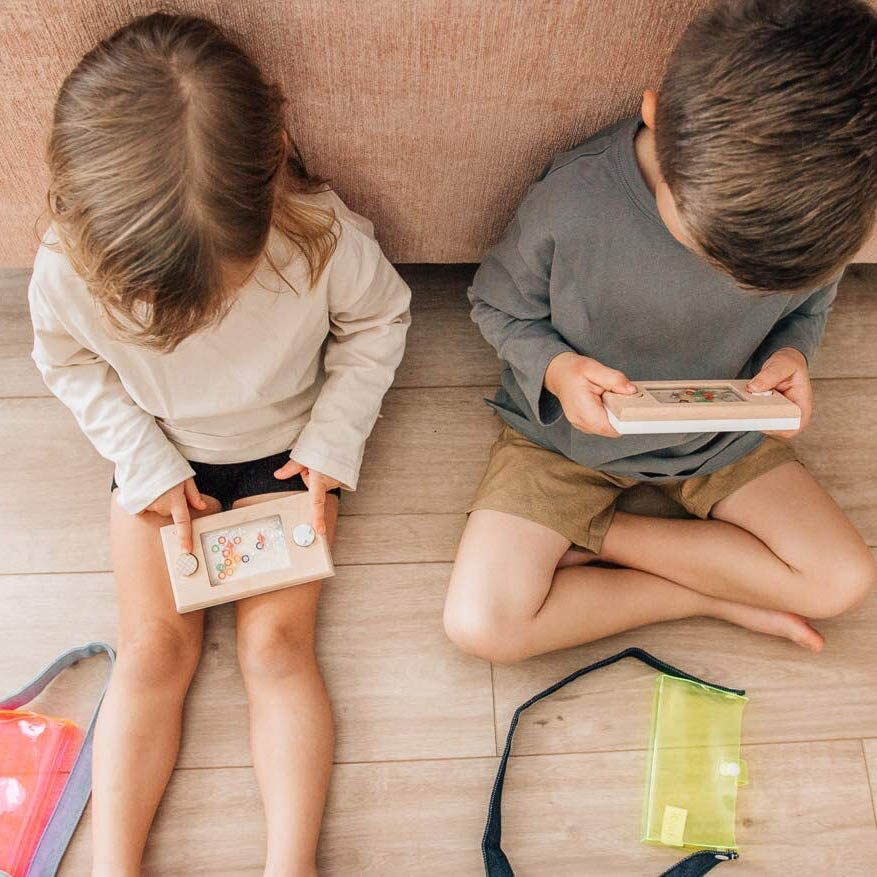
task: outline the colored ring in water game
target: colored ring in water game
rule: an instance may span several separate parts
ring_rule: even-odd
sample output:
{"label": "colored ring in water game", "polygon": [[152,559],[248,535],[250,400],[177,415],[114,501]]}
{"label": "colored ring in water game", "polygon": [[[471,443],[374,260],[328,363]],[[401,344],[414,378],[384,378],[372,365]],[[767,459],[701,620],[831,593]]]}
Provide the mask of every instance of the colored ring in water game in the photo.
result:
{"label": "colored ring in water game", "polygon": [[236,536],[234,539],[234,543],[236,544],[240,544],[241,542],[241,538],[240,536]]}
{"label": "colored ring in water game", "polygon": [[225,544],[226,540],[227,539],[223,536],[221,536],[218,538],[218,542],[221,544]]}
{"label": "colored ring in water game", "polygon": [[226,569],[225,565],[226,564],[221,563],[217,564],[217,571],[222,572]]}
{"label": "colored ring in water game", "polygon": [[250,558],[249,559],[249,555],[245,554],[241,558],[244,563],[248,563]]}
{"label": "colored ring in water game", "polygon": [[212,552],[218,552],[219,550],[219,546],[216,544],[214,544],[211,548]]}
{"label": "colored ring in water game", "polygon": [[264,543],[257,543],[256,546],[257,550],[262,550],[264,546]]}
{"label": "colored ring in water game", "polygon": [[226,577],[224,573],[220,572],[218,576],[219,580],[223,580]]}

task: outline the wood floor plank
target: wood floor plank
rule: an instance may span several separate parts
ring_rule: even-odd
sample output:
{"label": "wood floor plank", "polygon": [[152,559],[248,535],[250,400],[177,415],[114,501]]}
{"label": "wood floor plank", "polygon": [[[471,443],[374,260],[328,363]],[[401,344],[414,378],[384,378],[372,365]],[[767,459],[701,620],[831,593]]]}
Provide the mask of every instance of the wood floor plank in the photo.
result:
{"label": "wood floor plank", "polygon": [[[441,620],[448,568],[442,564],[340,567],[336,577],[326,582],[321,600],[318,633],[319,658],[336,711],[336,760],[341,762],[494,755],[491,674],[489,664],[459,654],[444,637]],[[4,628],[15,631],[17,647],[0,650],[0,692],[16,689],[64,649],[95,639],[116,640],[115,597],[110,574],[0,576],[0,602],[4,607]],[[179,765],[185,767],[250,765],[246,699],[237,664],[233,607],[223,606],[208,612],[202,660],[186,704],[185,730]],[[48,710],[82,720],[87,716],[103,672],[102,665],[90,661],[77,674],[65,674],[43,700]]]}
{"label": "wood floor plank", "polygon": [[[513,710],[534,694],[579,668],[630,646],[639,646],[673,665],[715,683],[746,689],[750,699],[744,714],[744,740],[751,744],[868,737],[877,726],[877,682],[873,673],[877,660],[877,593],[861,607],[848,615],[816,624],[826,637],[826,649],[815,657],[794,644],[712,620],[695,619],[646,627],[573,649],[542,656],[512,667],[494,666],[494,687],[498,744],[503,745]],[[576,681],[553,697],[531,707],[521,717],[515,740],[515,751],[520,754],[550,753],[641,748],[647,745],[656,672],[638,662],[629,660]]]}
{"label": "wood floor plank", "polygon": [[869,739],[862,741],[869,773],[871,791],[873,800],[875,819],[875,823],[877,823],[877,738],[873,739]]}
{"label": "wood floor plank", "polygon": [[400,271],[412,289],[412,321],[403,362],[396,373],[395,387],[415,387],[491,385],[498,383],[502,365],[492,348],[486,343],[470,317],[470,306],[465,293],[474,272],[474,266],[467,265],[439,267],[430,265],[401,266]]}
{"label": "wood floor plank", "polygon": [[466,518],[464,513],[442,514],[410,514],[382,515],[378,514],[350,515],[343,513],[339,519],[337,539],[332,553],[336,564],[405,563],[425,563],[448,562],[453,561]]}
{"label": "wood floor plank", "polygon": [[499,421],[484,401],[485,394],[491,392],[489,387],[390,390],[385,398],[382,416],[368,441],[357,493],[346,498],[345,509],[349,514],[415,514],[428,512],[461,513],[466,510],[485,467],[490,446],[499,430]]}
{"label": "wood floor plank", "polygon": [[873,343],[877,332],[877,264],[849,266],[841,283],[836,301],[828,322],[826,334],[822,344],[812,360],[811,375],[818,378],[867,377],[877,376],[877,346]]}
{"label": "wood floor plank", "polygon": [[[491,385],[497,382],[502,365],[470,319],[466,291],[476,266],[466,265],[412,265],[399,268],[413,290],[412,323],[405,357],[397,373],[395,387],[409,387]],[[813,377],[877,377],[877,350],[872,342],[877,332],[877,265],[855,265],[848,269],[829,323],[826,337],[812,364]],[[0,269],[0,397],[49,395],[30,359],[31,330],[26,301],[26,287],[31,272],[21,269]]]}
{"label": "wood floor plank", "polygon": [[[333,877],[360,875],[445,875],[463,877],[483,874],[479,845],[496,759],[471,759],[387,764],[341,765],[335,769],[319,854],[321,873]],[[518,875],[532,875],[654,875],[680,857],[678,852],[639,844],[645,753],[639,752],[514,758],[510,764],[504,801],[503,844]],[[751,781],[738,797],[737,832],[742,849],[734,874],[762,875],[786,872],[807,875],[840,874],[856,877],[872,875],[877,843],[860,741],[744,747]],[[255,874],[263,861],[264,829],[257,791],[250,769],[177,770],[158,815],[146,857],[146,875]],[[79,830],[62,874],[83,874],[88,862],[88,817]]]}
{"label": "wood floor plank", "polygon": [[0,573],[53,572],[109,569],[108,529],[109,493],[113,467],[99,456],[81,432],[69,411],[55,398],[0,399],[0,482],[3,493],[0,502]]}
{"label": "wood floor plank", "polygon": [[[495,762],[491,758],[391,764],[338,765],[333,774],[319,854],[320,875],[337,875],[387,877],[406,875],[446,875],[456,877],[476,877],[483,872],[479,847],[480,826]],[[143,877],[208,877],[262,874],[265,834],[261,804],[252,771],[244,769],[176,770],[157,817],[144,862]],[[77,877],[89,871],[90,807],[62,867],[61,877]]]}
{"label": "wood floor plank", "polygon": [[814,414],[812,422],[795,442],[805,464],[816,478],[838,503],[871,546],[877,546],[877,456],[874,449],[877,432],[877,379],[851,380],[832,379],[814,381]]}
{"label": "wood floor plank", "polygon": [[0,397],[48,395],[48,391],[30,358],[32,346],[32,333],[27,300],[27,286],[31,273],[29,269],[0,269]]}

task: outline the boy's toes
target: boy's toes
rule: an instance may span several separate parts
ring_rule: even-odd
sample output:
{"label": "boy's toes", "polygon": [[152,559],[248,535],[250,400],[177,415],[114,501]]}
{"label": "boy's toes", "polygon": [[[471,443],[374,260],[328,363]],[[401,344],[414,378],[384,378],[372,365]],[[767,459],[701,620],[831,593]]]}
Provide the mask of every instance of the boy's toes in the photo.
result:
{"label": "boy's toes", "polygon": [[822,651],[825,642],[823,636],[809,624],[807,620],[801,616],[791,613],[787,613],[788,621],[788,638],[797,644],[809,649],[813,652],[818,653]]}

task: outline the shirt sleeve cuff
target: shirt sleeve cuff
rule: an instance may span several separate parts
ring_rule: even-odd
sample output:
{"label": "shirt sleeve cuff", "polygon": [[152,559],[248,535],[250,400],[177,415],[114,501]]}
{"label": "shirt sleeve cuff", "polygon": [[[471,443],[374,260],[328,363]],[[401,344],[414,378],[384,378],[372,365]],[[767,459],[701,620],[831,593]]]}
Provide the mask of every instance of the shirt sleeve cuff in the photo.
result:
{"label": "shirt sleeve cuff", "polygon": [[761,369],[772,355],[785,348],[789,348],[797,350],[803,355],[809,367],[816,345],[812,343],[799,332],[792,329],[788,329],[768,338],[763,344],[758,356],[757,371]]}
{"label": "shirt sleeve cuff", "polygon": [[290,458],[310,469],[311,468],[323,474],[340,482],[342,488],[351,491],[356,491],[362,457],[362,453],[354,464],[349,460],[342,460],[327,454],[306,443],[298,442],[290,452]]}
{"label": "shirt sleeve cuff", "polygon": [[550,339],[545,342],[544,346],[540,351],[536,365],[524,388],[527,399],[540,425],[550,426],[557,422],[564,414],[559,399],[544,386],[545,374],[550,363],[556,356],[566,352],[575,352],[572,348],[560,339]]}
{"label": "shirt sleeve cuff", "polygon": [[118,487],[117,502],[128,514],[135,515],[143,511],[160,496],[168,490],[185,480],[195,475],[194,471],[185,459],[181,457],[181,463],[173,468],[166,469],[148,481],[140,483],[135,479],[123,479],[116,471],[116,480]]}

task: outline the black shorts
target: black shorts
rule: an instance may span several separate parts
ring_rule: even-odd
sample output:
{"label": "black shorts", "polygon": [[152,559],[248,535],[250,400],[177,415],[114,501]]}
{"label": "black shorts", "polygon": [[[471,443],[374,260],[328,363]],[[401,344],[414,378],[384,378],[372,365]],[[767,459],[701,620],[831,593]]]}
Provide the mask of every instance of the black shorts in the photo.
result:
{"label": "black shorts", "polygon": [[[289,452],[283,452],[260,459],[238,463],[216,464],[188,461],[195,472],[194,478],[198,490],[203,494],[214,497],[221,503],[223,510],[229,510],[235,501],[246,497],[269,493],[292,491],[306,491],[307,487],[299,473],[290,479],[280,480],[274,477],[273,473],[289,461]],[[328,492],[340,498],[340,488],[334,488]],[[118,487],[114,478],[111,485],[111,491]]]}

